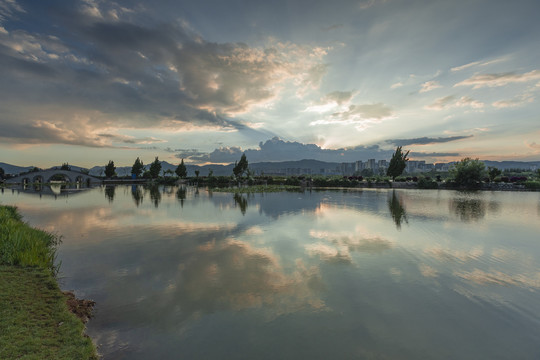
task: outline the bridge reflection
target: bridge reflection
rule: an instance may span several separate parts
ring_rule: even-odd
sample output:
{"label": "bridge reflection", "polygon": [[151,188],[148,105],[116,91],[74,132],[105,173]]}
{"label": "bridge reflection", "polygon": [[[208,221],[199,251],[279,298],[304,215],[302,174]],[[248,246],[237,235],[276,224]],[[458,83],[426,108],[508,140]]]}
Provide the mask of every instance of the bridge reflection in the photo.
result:
{"label": "bridge reflection", "polygon": [[[28,184],[23,184],[16,186],[12,186],[8,188],[14,193],[18,193],[33,194],[41,196],[54,196],[55,198],[59,196],[67,196],[83,192],[84,191],[95,187],[97,186],[86,186],[86,184],[76,183],[72,184],[61,182],[55,182],[47,184],[38,183]],[[4,190],[2,187],[2,191]]]}

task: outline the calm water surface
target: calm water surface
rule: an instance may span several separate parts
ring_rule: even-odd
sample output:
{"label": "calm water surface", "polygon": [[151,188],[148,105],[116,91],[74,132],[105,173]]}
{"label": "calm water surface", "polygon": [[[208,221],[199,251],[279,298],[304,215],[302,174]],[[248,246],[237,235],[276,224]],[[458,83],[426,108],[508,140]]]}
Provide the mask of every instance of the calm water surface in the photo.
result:
{"label": "calm water surface", "polygon": [[489,192],[469,193],[449,191],[371,190],[260,194],[237,196],[194,188],[122,186],[79,191],[68,195],[39,195],[7,190],[0,194],[0,203],[17,205],[28,223],[62,235],[58,258],[61,262],[61,288],[75,290],[78,297],[96,300],[95,317],[88,324],[88,334],[94,339],[105,359],[532,359],[540,359],[540,193]]}

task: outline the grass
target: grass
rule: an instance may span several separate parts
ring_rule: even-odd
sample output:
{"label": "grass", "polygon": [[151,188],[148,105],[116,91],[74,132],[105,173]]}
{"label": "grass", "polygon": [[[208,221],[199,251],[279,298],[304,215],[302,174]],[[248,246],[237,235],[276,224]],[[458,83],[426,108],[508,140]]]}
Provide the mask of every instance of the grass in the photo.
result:
{"label": "grass", "polygon": [[215,192],[222,192],[238,194],[251,193],[269,193],[273,192],[294,191],[300,191],[300,187],[292,185],[252,185],[254,186],[238,187],[211,188],[210,191]]}
{"label": "grass", "polygon": [[32,228],[23,222],[15,207],[7,206],[0,206],[0,245],[0,264],[8,265],[35,266],[51,270],[54,274],[55,268],[56,246],[60,240],[57,237],[44,231]]}
{"label": "grass", "polygon": [[75,315],[69,312],[65,297],[60,290],[54,276],[56,269],[54,262],[58,240],[54,235],[30,227],[24,223],[14,207],[0,206],[0,359],[23,359],[27,360],[36,359],[97,359],[95,349],[91,340],[83,335],[84,325]]}

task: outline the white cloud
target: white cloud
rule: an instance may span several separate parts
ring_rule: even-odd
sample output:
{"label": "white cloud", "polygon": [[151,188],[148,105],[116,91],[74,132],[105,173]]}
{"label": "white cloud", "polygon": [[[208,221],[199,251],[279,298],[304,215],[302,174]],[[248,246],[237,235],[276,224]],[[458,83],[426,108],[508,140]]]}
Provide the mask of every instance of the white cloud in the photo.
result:
{"label": "white cloud", "polygon": [[422,84],[422,89],[421,87],[420,93],[428,92],[438,88],[439,88],[443,87],[436,81],[429,81]]}
{"label": "white cloud", "polygon": [[452,95],[444,97],[438,99],[433,103],[429,105],[425,106],[426,109],[438,111],[445,109],[456,107],[460,107],[461,108],[465,107],[469,107],[477,110],[482,108],[486,105],[479,101],[467,96],[463,96],[456,100],[455,96]]}
{"label": "white cloud", "polygon": [[310,123],[311,126],[322,125],[354,125],[358,131],[362,131],[387,119],[393,118],[394,116],[391,108],[381,103],[373,104],[351,105],[346,111],[334,113],[321,120],[314,121]]}
{"label": "white cloud", "polygon": [[397,82],[397,83],[392,84],[390,88],[392,89],[396,89],[401,87],[405,85],[401,82]]}
{"label": "white cloud", "polygon": [[527,73],[521,74],[517,74],[512,72],[508,73],[485,74],[481,74],[475,75],[470,78],[458,83],[454,85],[454,87],[461,86],[473,86],[473,89],[477,89],[485,87],[495,87],[504,86],[513,83],[522,83],[540,79],[540,70],[534,70]]}
{"label": "white cloud", "polygon": [[433,103],[425,107],[428,109],[435,110],[442,110],[448,106],[455,98],[455,97],[451,95],[449,96],[443,97],[438,99]]}
{"label": "white cloud", "polygon": [[529,94],[525,94],[508,100],[502,100],[496,101],[492,103],[492,106],[498,108],[507,108],[518,107],[526,105],[526,104],[534,102],[534,97]]}
{"label": "white cloud", "polygon": [[479,101],[466,96],[462,96],[455,104],[455,106],[460,107],[471,107],[475,109],[479,109],[484,107],[485,104]]}
{"label": "white cloud", "polygon": [[455,72],[463,70],[469,68],[479,66],[485,66],[505,61],[508,59],[506,57],[502,57],[500,58],[499,58],[483,62],[481,61],[477,61],[473,62],[463,65],[452,68],[451,69],[452,72]]}

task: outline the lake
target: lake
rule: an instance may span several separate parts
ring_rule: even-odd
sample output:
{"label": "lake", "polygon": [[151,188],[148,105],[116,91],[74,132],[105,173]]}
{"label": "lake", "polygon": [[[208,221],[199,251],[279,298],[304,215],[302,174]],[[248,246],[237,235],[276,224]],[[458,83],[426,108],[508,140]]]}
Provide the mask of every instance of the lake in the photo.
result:
{"label": "lake", "polygon": [[16,204],[27,223],[63,236],[57,257],[61,264],[59,283],[64,290],[74,290],[78,297],[96,300],[95,316],[86,326],[104,359],[540,359],[540,192],[474,192],[376,189],[291,192],[244,195],[210,192],[192,187],[107,186],[65,194],[57,190],[40,194],[4,189],[0,195],[0,204]]}

